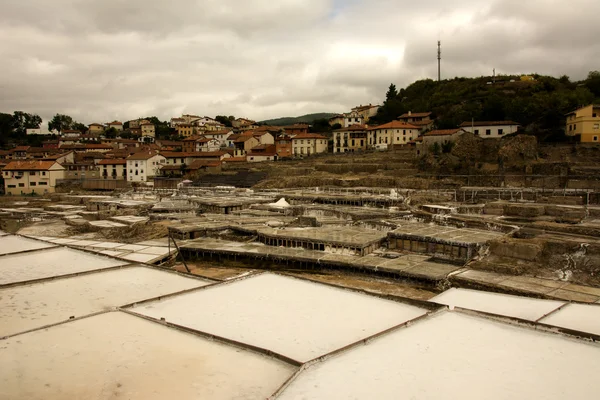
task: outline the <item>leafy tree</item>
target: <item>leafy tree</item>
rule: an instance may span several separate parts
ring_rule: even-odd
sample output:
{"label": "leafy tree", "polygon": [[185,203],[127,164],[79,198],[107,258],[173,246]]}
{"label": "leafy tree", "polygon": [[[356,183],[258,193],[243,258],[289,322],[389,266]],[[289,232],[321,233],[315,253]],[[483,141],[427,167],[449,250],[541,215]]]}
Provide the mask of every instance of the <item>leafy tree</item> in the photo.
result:
{"label": "leafy tree", "polygon": [[331,132],[332,128],[329,124],[329,120],[327,119],[318,119],[313,122],[311,129],[312,132],[317,133],[326,133]]}
{"label": "leafy tree", "polygon": [[117,130],[115,127],[110,127],[104,131],[104,136],[109,139],[113,139],[117,137],[119,132]]}
{"label": "leafy tree", "polygon": [[600,98],[600,71],[590,71],[587,78],[585,82],[586,87],[593,93],[596,98]]}
{"label": "leafy tree", "polygon": [[224,125],[228,127],[232,127],[232,119],[229,117],[222,115],[217,115],[215,118],[215,120]]}
{"label": "leafy tree", "polygon": [[74,128],[73,127],[74,120],[70,116],[61,114],[56,114],[48,123],[48,127],[50,131],[56,131],[60,133],[65,130]]}
{"label": "leafy tree", "polygon": [[81,132],[86,132],[88,129],[88,127],[82,123],[78,122],[74,122],[71,129],[77,130]]}
{"label": "leafy tree", "polygon": [[39,115],[26,113],[22,111],[15,111],[13,114],[13,130],[17,137],[25,137],[27,129],[36,128],[40,128],[42,121],[41,117]]}

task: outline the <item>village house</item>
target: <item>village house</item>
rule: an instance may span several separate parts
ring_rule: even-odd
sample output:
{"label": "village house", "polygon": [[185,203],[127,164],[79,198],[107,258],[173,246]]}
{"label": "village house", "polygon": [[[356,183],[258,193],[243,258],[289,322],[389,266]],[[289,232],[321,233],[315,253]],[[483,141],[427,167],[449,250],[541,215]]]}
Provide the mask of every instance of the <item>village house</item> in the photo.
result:
{"label": "village house", "polygon": [[281,129],[286,133],[284,134],[291,135],[291,136],[301,134],[305,134],[309,133],[309,125],[300,123],[299,124],[295,124],[287,126],[282,126]]}
{"label": "village house", "polygon": [[176,128],[178,125],[187,123],[185,122],[187,121],[183,118],[173,117],[175,118],[171,118],[169,126],[171,127],[169,128]]}
{"label": "village house", "polygon": [[367,138],[368,132],[366,125],[351,125],[349,127],[338,129],[333,132],[333,152],[336,153],[351,152],[365,150],[368,148]]}
{"label": "village house", "polygon": [[70,138],[78,138],[81,136],[82,132],[78,130],[68,129],[66,129],[61,132],[61,139]]}
{"label": "village house", "polygon": [[305,155],[309,156],[315,154],[327,152],[327,138],[324,136],[316,134],[302,134],[292,137],[292,149],[294,156],[298,156]]}
{"label": "village house", "polygon": [[153,178],[158,175],[161,166],[165,164],[166,158],[154,151],[142,151],[144,152],[139,152],[132,155],[127,158],[127,174],[129,182],[148,182],[153,183]]}
{"label": "village house", "polygon": [[155,138],[155,125],[149,122],[145,122],[147,123],[140,124],[141,131],[141,135],[143,138],[148,137]]}
{"label": "village house", "polygon": [[590,105],[578,109],[566,115],[566,123],[565,132],[567,136],[578,136],[581,143],[596,143],[600,142],[600,105]]}
{"label": "village house", "polygon": [[329,125],[331,126],[338,125],[339,123],[340,127],[343,127],[344,125],[344,116],[343,114],[339,114],[334,116],[329,119]]}
{"label": "village house", "polygon": [[369,146],[374,146],[397,145],[406,144],[415,138],[419,136],[419,127],[399,121],[394,121],[381,125],[375,127],[369,128]]}
{"label": "village house", "polygon": [[431,118],[432,112],[424,112],[414,113],[410,111],[398,117],[398,121],[418,127],[421,135],[422,134],[434,128],[434,122]]}
{"label": "village house", "polygon": [[206,131],[203,136],[210,139],[215,139],[219,141],[220,143],[220,147],[227,147],[228,145],[228,139],[231,135],[235,134],[234,133],[233,129],[229,128],[213,131]]}
{"label": "village house", "polygon": [[497,139],[510,134],[516,133],[519,128],[519,124],[512,121],[474,121],[470,122],[464,122],[459,126],[467,132],[469,132],[484,139]]}
{"label": "village house", "polygon": [[59,140],[47,140],[42,142],[42,147],[45,148],[51,148],[58,149],[59,147]]}
{"label": "village house", "polygon": [[57,180],[64,179],[65,173],[65,168],[55,161],[33,161],[12,161],[4,167],[2,173],[4,178],[5,188],[5,193],[14,195],[18,195],[34,193],[39,194],[51,193],[55,191]]}
{"label": "village house", "polygon": [[292,136],[285,134],[278,136],[275,140],[275,150],[277,154],[277,159],[291,158],[293,153],[292,152]]}
{"label": "village house", "polygon": [[455,128],[457,129],[435,130],[425,133],[422,137],[422,147],[420,150],[423,152],[427,152],[437,143],[441,150],[442,146],[451,142],[455,142],[458,137],[467,132],[461,128]]}
{"label": "village house", "polygon": [[362,125],[365,123],[364,119],[358,112],[354,111],[351,112],[346,114],[344,114],[344,121],[342,125],[342,127],[346,128],[352,125]]}
{"label": "village house", "polygon": [[68,163],[62,164],[65,169],[65,174],[64,179],[69,180],[73,180],[96,179],[100,178],[100,169],[95,162],[95,158],[91,158],[83,159],[79,157],[76,157],[74,163]]}
{"label": "village house", "polygon": [[28,151],[30,148],[30,146],[18,146],[13,149],[12,150],[12,159],[15,160],[23,160],[27,158]]}
{"label": "village house", "polygon": [[47,161],[54,161],[62,165],[70,163],[73,163],[75,159],[75,152],[73,151],[69,151],[61,153],[47,156],[42,160]]}
{"label": "village house", "polygon": [[364,123],[366,124],[370,119],[376,115],[380,107],[379,105],[374,105],[370,104],[368,105],[360,105],[351,109],[351,112],[355,112],[356,113],[361,117],[362,117]]}
{"label": "village house", "polygon": [[106,124],[107,129],[113,128],[117,130],[118,131],[122,131],[123,129],[123,123],[115,120],[116,121],[111,122]]}
{"label": "village house", "polygon": [[197,128],[193,125],[188,123],[181,123],[183,124],[178,124],[175,128],[177,132],[178,136],[186,138],[190,137],[194,135],[198,132]]}
{"label": "village house", "polygon": [[246,158],[248,162],[257,162],[272,161],[276,161],[277,159],[276,145],[271,144],[269,145],[259,145],[251,149],[247,154]]}
{"label": "village house", "polygon": [[99,161],[98,165],[100,169],[100,173],[102,178],[108,180],[127,180],[127,160],[122,158],[118,159],[104,159]]}
{"label": "village house", "polygon": [[219,140],[202,136],[194,136],[183,140],[182,150],[185,152],[193,152],[214,151],[218,151],[221,147],[221,143]]}
{"label": "village house", "polygon": [[93,123],[89,125],[88,126],[88,133],[93,134],[98,133],[96,134],[100,134],[103,133],[105,129],[104,125],[97,123]]}
{"label": "village house", "polygon": [[244,156],[254,147],[258,146],[260,143],[258,139],[251,135],[241,135],[234,141],[235,153],[236,157]]}

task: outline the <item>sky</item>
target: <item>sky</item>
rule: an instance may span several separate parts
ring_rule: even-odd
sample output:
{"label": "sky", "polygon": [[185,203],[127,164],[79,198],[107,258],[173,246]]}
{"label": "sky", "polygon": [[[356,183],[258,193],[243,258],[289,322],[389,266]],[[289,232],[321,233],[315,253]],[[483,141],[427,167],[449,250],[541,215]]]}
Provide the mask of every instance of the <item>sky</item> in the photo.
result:
{"label": "sky", "polygon": [[46,121],[57,113],[66,114],[83,123],[121,121],[155,115],[164,121],[184,113],[212,116],[231,115],[259,120],[318,112],[345,112],[358,105],[381,103],[390,82],[401,88],[416,80],[437,77],[437,40],[442,41],[442,78],[488,76],[495,67],[497,74],[536,73],[584,79],[588,71],[600,69],[600,25],[597,21],[600,5],[598,0],[419,0],[53,0],[1,0],[0,11],[0,113],[20,110],[38,114]]}

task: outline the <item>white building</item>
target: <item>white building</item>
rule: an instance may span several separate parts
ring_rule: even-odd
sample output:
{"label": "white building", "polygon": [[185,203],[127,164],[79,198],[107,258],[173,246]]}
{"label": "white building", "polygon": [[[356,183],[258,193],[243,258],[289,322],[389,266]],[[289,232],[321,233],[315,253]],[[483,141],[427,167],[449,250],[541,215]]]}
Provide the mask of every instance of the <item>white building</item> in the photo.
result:
{"label": "white building", "polygon": [[127,158],[127,169],[126,173],[128,177],[128,182],[153,182],[153,178],[159,174],[160,167],[165,164],[165,157],[153,151],[145,151],[133,154]]}
{"label": "white building", "polygon": [[214,131],[208,131],[203,134],[203,136],[210,139],[214,139],[219,141],[221,147],[227,147],[229,144],[228,140],[230,136],[234,134],[233,130],[229,128],[226,129]]}
{"label": "white building", "polygon": [[344,117],[344,121],[343,126],[345,128],[349,127],[353,125],[360,125],[364,124],[364,119],[362,115],[355,111],[343,115],[345,116]]}
{"label": "white building", "polygon": [[55,132],[49,131],[47,128],[27,128],[26,130],[26,134],[29,135],[49,135],[57,133]]}
{"label": "white building", "polygon": [[472,122],[464,122],[459,126],[466,131],[485,139],[497,139],[510,134],[516,133],[519,127],[518,123],[511,121],[476,121]]}

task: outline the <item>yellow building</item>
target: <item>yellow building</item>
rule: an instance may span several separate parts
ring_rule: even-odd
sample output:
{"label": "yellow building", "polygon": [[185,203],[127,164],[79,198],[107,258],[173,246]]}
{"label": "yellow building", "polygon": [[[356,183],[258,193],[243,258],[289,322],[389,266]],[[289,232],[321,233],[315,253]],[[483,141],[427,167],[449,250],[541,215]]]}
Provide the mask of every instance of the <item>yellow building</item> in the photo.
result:
{"label": "yellow building", "polygon": [[2,170],[5,184],[5,193],[14,195],[29,194],[33,193],[40,194],[51,193],[55,191],[56,183],[56,179],[65,179],[65,168],[54,161],[12,161]]}
{"label": "yellow building", "polygon": [[96,123],[93,123],[87,126],[89,127],[88,133],[92,134],[95,133],[100,133],[104,132],[104,125]]}
{"label": "yellow building", "polygon": [[600,105],[590,105],[576,110],[566,115],[566,123],[565,132],[567,136],[580,136],[580,142],[585,143],[596,143],[600,142]]}
{"label": "yellow building", "polygon": [[294,156],[298,156],[303,155],[310,156],[311,154],[315,154],[327,152],[327,138],[321,135],[309,133],[310,134],[301,134],[297,135],[292,138],[292,151]]}
{"label": "yellow building", "polygon": [[187,124],[180,124],[176,126],[176,129],[179,136],[184,137],[190,137],[196,134],[197,130],[198,129],[194,126],[186,123]]}

